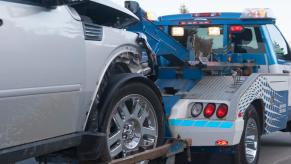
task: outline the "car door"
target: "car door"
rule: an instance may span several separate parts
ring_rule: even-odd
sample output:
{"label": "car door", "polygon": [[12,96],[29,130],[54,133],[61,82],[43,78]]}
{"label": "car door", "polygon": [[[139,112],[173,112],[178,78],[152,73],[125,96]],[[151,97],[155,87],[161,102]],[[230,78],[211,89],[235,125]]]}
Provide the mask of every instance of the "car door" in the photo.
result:
{"label": "car door", "polygon": [[11,0],[7,1],[0,1],[0,78],[1,76],[0,86],[0,149],[17,145],[33,142],[71,133],[77,131],[77,123],[79,120],[80,97],[83,83],[85,57],[83,29],[81,23],[74,20],[68,11],[65,5],[50,9],[46,8],[41,5],[41,0]]}
{"label": "car door", "polygon": [[289,84],[288,89],[289,87],[288,96],[288,108],[290,112],[289,117],[290,119],[291,113],[291,57],[290,50],[288,44],[285,39],[281,32],[279,30],[275,25],[267,25],[267,27],[269,34],[273,47],[272,47],[274,52],[276,55],[278,64],[273,66],[273,68],[271,67],[273,73],[284,73],[289,74]]}

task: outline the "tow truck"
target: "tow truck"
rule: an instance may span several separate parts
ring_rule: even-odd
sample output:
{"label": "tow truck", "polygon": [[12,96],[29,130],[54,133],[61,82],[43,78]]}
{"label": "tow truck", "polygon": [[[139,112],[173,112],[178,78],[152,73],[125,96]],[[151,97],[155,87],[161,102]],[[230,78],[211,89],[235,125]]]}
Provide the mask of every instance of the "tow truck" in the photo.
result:
{"label": "tow truck", "polygon": [[128,1],[125,6],[140,18],[139,22],[129,27],[129,31],[142,33],[147,40],[148,46],[155,58],[155,69],[156,78],[155,83],[159,88],[162,94],[168,122],[166,126],[168,130],[167,135],[174,137],[188,138],[192,139],[192,150],[199,148],[213,149],[218,151],[225,150],[233,152],[235,163],[241,163],[254,164],[258,162],[261,140],[261,136],[278,131],[291,132],[291,100],[290,96],[291,88],[291,57],[290,48],[284,37],[276,25],[276,21],[270,9],[248,9],[241,13],[192,13],[162,16],[155,20],[150,20],[145,11],[139,7],[138,2]]}

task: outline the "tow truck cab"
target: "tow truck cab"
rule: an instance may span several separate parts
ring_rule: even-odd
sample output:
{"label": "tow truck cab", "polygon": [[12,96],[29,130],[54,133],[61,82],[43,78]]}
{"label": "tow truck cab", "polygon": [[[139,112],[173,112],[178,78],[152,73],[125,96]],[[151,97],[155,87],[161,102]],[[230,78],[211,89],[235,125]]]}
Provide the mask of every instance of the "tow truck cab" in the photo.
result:
{"label": "tow truck cab", "polygon": [[[133,2],[127,2],[126,6],[140,18],[139,23],[127,29],[131,31],[144,33],[157,61],[156,70],[157,79],[155,83],[159,87],[162,94],[168,119],[168,136],[192,139],[192,146],[205,147],[233,146],[246,143],[249,136],[243,134],[251,124],[248,123],[248,111],[255,110],[257,114],[257,134],[252,136],[252,147],[246,147],[245,156],[253,156],[247,152],[257,152],[259,143],[259,136],[273,132],[288,129],[287,124],[291,118],[291,101],[290,97],[291,81],[290,75],[291,67],[291,55],[288,43],[275,24],[276,21],[268,9],[248,9],[242,13],[194,13],[162,16],[155,20],[150,21],[146,13]],[[255,155],[252,160],[258,159]]]}
{"label": "tow truck cab", "polygon": [[[290,97],[291,87],[291,78],[290,74],[291,68],[291,57],[289,45],[275,23],[276,22],[269,10],[263,9],[248,9],[242,13],[205,13],[183,14],[163,16],[153,23],[157,26],[164,32],[171,36],[180,44],[188,50],[189,55],[188,60],[189,66],[179,68],[183,72],[181,77],[194,77],[193,87],[185,92],[181,93],[179,97],[170,110],[169,124],[172,135],[193,139],[192,146],[215,146],[236,145],[240,143],[244,127],[243,114],[248,109],[241,109],[257,102],[258,112],[262,115],[260,119],[262,129],[260,133],[265,134],[285,129],[287,126],[287,122],[291,120],[291,101]],[[162,56],[158,56],[159,66],[159,79],[157,83],[160,87],[164,88],[164,81],[160,84],[159,80],[169,77],[170,71],[175,75],[169,78],[178,77],[175,73],[179,72],[168,59]],[[170,95],[165,95],[165,103],[173,104],[173,99],[166,98]],[[263,75],[264,82],[258,82],[260,78],[259,74]],[[260,94],[256,90],[260,87],[265,93]],[[193,67],[200,67],[201,72],[194,71]],[[232,70],[240,68],[239,75]],[[178,93],[177,83],[173,86],[166,86],[176,88]],[[231,78],[229,71],[233,73]]]}

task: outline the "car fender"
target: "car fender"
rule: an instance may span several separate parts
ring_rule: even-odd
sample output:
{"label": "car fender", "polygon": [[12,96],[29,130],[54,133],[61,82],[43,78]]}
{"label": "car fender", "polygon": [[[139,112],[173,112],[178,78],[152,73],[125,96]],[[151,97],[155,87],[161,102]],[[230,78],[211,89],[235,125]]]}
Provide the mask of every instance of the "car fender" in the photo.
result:
{"label": "car fender", "polygon": [[87,115],[83,123],[83,130],[84,130],[87,123],[88,118],[92,108],[94,104],[99,90],[102,82],[109,67],[120,54],[127,53],[131,53],[136,54],[140,53],[139,47],[137,45],[131,44],[128,43],[128,44],[121,45],[114,49],[106,59],[103,66],[102,65],[102,70],[97,70],[96,74],[100,74],[99,75],[95,75],[95,78],[94,75],[88,78],[91,82],[92,80],[95,81],[95,86],[90,86],[93,87],[89,99],[90,99],[89,104],[90,102],[89,110],[87,110]]}
{"label": "car fender", "polygon": [[[114,77],[112,77],[108,83],[107,88],[106,86],[106,91],[103,96],[105,98],[101,99],[105,101],[101,103],[103,104],[107,104],[108,103],[106,102],[111,100],[107,98],[109,97],[113,97],[114,95],[119,89],[120,88],[128,83],[135,82],[140,82],[145,84],[151,88],[152,88],[159,98],[159,101],[163,102],[162,101],[162,96],[160,92],[158,87],[154,84],[155,83],[146,77],[140,74],[132,73],[121,73],[123,74],[114,75]],[[88,125],[89,117],[88,117],[85,124],[84,127],[84,131],[88,130]],[[97,106],[96,107],[93,103],[92,105],[91,112],[96,109]],[[96,113],[99,113],[95,116],[98,118],[98,114],[103,114],[98,112]],[[94,125],[94,127],[98,128],[98,125]],[[101,109],[97,109],[99,111],[104,111]],[[97,122],[96,120],[94,117],[94,121]]]}

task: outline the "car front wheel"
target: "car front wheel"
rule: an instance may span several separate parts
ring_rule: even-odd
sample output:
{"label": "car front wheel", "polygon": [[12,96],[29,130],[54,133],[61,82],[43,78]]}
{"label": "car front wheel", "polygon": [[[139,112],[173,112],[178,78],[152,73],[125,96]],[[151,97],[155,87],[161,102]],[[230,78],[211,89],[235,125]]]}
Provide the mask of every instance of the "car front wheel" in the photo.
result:
{"label": "car front wheel", "polygon": [[[108,108],[106,108],[108,114],[104,115],[104,123],[102,128],[106,135],[106,141],[104,155],[112,159],[117,159],[122,158],[150,149],[154,148],[162,144],[163,132],[163,120],[164,118],[162,105],[159,98],[152,89],[148,86],[142,83],[137,82],[128,84],[120,88],[116,94],[112,97],[110,102],[107,104]],[[141,163],[148,162],[145,161]]]}

